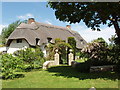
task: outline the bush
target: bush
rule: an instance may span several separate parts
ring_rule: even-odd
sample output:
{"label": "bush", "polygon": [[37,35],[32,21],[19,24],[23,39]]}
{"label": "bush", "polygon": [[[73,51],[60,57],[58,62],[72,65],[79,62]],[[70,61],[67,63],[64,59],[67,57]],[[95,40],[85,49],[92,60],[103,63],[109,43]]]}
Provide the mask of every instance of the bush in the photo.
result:
{"label": "bush", "polygon": [[55,42],[54,44],[50,44],[47,46],[47,50],[49,53],[48,57],[46,58],[49,60],[54,60],[55,50],[58,49],[58,53],[60,54],[60,64],[66,64],[67,62],[67,58],[66,60],[67,56],[66,53],[67,55],[66,48],[72,48],[70,44],[65,42],[66,41],[59,39],[61,38],[57,38],[56,37]]}
{"label": "bush", "polygon": [[22,67],[22,60],[20,58],[16,57],[14,57],[10,54],[6,54],[2,55],[2,57],[0,63],[1,61],[1,67],[2,75],[3,79],[8,79],[8,78],[12,79],[16,77],[15,73],[16,69]]}
{"label": "bush", "polygon": [[108,60],[116,65],[117,65],[117,70],[120,71],[120,45],[116,45],[114,44],[110,49],[108,54],[109,56],[108,55]]}
{"label": "bush", "polygon": [[82,51],[85,55],[86,53],[86,57],[89,58],[90,62],[91,60],[91,65],[94,66],[104,65],[108,65],[115,64],[113,62],[108,59],[109,54],[108,56],[109,50],[107,43],[101,38],[97,38],[99,39],[95,40],[87,45],[87,46],[82,49]]}
{"label": "bush", "polygon": [[24,71],[29,71],[29,70],[38,68],[42,67],[43,63],[45,62],[45,58],[43,56],[43,52],[38,48],[34,49],[30,48],[28,48],[24,50],[19,50],[14,53],[14,56],[10,54],[6,54],[2,55],[1,59],[0,60],[1,64],[1,68],[0,71],[2,71],[2,75],[3,79],[8,79],[8,78],[12,79],[19,76],[20,75],[16,75],[15,72]]}
{"label": "bush", "polygon": [[[120,69],[120,45],[118,44],[113,43],[109,45],[107,45],[107,43],[101,38],[99,38],[95,40],[90,43],[88,43],[88,45],[82,49],[81,53],[79,53],[80,55],[80,57],[86,58],[90,58],[86,61],[91,63],[90,64],[91,66],[95,66],[110,65],[117,65],[116,71],[117,70],[119,73]],[[85,66],[84,64],[80,66],[78,66],[78,68],[81,67],[82,70],[83,67],[81,66]]]}
{"label": "bush", "polygon": [[84,62],[88,60],[88,58],[84,57],[81,57],[81,58],[74,61],[80,62]]}
{"label": "bush", "polygon": [[[73,51],[74,57],[74,61],[75,59],[76,54],[75,56],[76,52],[75,54],[76,51],[76,41],[74,37],[68,37],[68,42],[71,46]],[[69,54],[69,49],[71,48],[68,48],[68,52]]]}
{"label": "bush", "polygon": [[14,53],[15,56],[21,58],[24,64],[24,66],[22,68],[23,70],[28,71],[31,69],[38,68],[42,67],[42,66],[45,61],[44,55],[40,48],[34,48],[36,49],[31,48],[27,48],[23,50],[19,50],[15,52]]}

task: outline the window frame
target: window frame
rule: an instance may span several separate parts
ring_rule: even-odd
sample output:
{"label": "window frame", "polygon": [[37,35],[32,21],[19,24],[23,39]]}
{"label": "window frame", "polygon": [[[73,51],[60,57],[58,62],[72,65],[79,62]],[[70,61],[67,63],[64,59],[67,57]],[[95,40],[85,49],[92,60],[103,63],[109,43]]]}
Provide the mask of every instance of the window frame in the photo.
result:
{"label": "window frame", "polygon": [[18,39],[17,38],[16,43],[22,43],[22,39]]}

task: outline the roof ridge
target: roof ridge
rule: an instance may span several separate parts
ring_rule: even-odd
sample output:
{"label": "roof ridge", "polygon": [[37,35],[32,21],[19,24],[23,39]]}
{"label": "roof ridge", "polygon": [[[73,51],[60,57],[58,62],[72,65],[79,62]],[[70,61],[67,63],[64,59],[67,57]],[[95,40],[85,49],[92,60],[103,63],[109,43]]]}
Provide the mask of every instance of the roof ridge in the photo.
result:
{"label": "roof ridge", "polygon": [[38,23],[46,26],[47,28],[48,26],[51,27],[58,28],[59,30],[59,28],[63,29],[67,29],[68,30],[66,27],[58,26],[45,23],[39,22],[34,22],[37,24]]}
{"label": "roof ridge", "polygon": [[[73,34],[75,33],[78,33],[78,32],[71,29],[69,29],[65,27],[62,27],[62,26],[56,26],[56,25],[46,24],[46,23],[42,23],[42,22],[35,22],[35,24],[39,23],[39,24],[43,24],[42,26],[45,25],[47,28],[49,25],[50,27],[57,28],[57,29],[60,29],[60,28],[64,30],[66,30]],[[39,27],[39,26],[37,25]],[[71,31],[73,31],[71,32]],[[75,32],[73,33],[73,32]]]}

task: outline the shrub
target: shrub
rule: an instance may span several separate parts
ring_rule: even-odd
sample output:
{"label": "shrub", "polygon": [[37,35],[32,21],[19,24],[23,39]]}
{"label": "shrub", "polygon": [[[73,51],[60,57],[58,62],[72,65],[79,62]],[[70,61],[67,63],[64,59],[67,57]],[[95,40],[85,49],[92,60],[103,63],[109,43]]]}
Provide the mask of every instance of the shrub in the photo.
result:
{"label": "shrub", "polygon": [[56,48],[57,50],[58,48],[58,52],[60,55],[60,62],[61,64],[66,63],[67,63],[67,59],[65,58],[67,58],[66,55],[67,57],[66,53],[67,55],[66,48],[72,48],[70,44],[66,43],[65,41],[60,39],[61,38],[57,38],[56,37],[55,42],[54,44],[50,44],[47,46],[47,50],[49,53],[48,57],[46,57],[50,60],[53,60],[54,58]]}
{"label": "shrub", "polygon": [[120,40],[117,36],[116,38],[116,35],[114,35],[110,38],[109,39],[110,43],[111,42],[109,46],[109,51],[108,56],[109,54],[108,59],[108,60],[112,62],[117,65],[117,71],[120,72]]}
{"label": "shrub", "polygon": [[22,67],[22,60],[20,58],[16,57],[14,57],[10,54],[6,54],[2,55],[2,57],[0,63],[1,61],[1,67],[2,75],[3,79],[6,79],[11,78],[12,79],[16,77],[15,73],[16,69]]}
{"label": "shrub", "polygon": [[117,67],[117,70],[120,71],[120,45],[113,45],[110,49],[108,55],[109,55],[108,58],[109,61],[117,65],[118,69]]}
{"label": "shrub", "polygon": [[80,57],[89,58],[87,61],[87,62],[89,61],[91,66],[95,66],[108,65],[117,65],[117,71],[120,71],[120,45],[118,44],[112,43],[115,41],[111,41],[113,42],[109,45],[107,45],[107,43],[101,38],[97,38],[99,39],[92,41],[91,43],[87,43],[89,44],[81,50],[83,51],[81,53],[83,54],[80,54]]}
{"label": "shrub", "polygon": [[102,65],[107,65],[114,64],[114,63],[109,61],[108,59],[108,55],[109,49],[107,46],[107,44],[102,38],[98,38],[98,39],[93,41],[87,45],[87,46],[82,49],[82,52],[87,55],[85,56],[88,57],[91,62],[91,65],[95,66]]}
{"label": "shrub", "polygon": [[14,53],[15,56],[21,58],[24,64],[23,68],[21,69],[28,71],[29,69],[38,68],[42,67],[42,66],[45,61],[44,55],[40,48],[36,47],[38,48],[32,49],[34,48],[27,48],[23,50],[19,50],[15,52]]}
{"label": "shrub", "polygon": [[81,58],[74,61],[80,62],[84,62],[88,60],[88,58],[84,57],[81,57]]}
{"label": "shrub", "polygon": [[[68,42],[71,46],[73,51],[74,56],[74,60],[75,60],[75,56],[76,52],[75,54],[76,50],[76,41],[74,37],[68,37]],[[69,49],[71,48],[68,48],[68,52],[69,54]]]}

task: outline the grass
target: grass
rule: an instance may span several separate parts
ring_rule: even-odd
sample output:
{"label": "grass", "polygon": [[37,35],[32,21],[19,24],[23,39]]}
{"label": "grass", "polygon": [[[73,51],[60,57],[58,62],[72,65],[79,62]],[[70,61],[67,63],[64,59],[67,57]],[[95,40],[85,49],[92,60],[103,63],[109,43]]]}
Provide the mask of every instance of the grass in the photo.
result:
{"label": "grass", "polygon": [[92,87],[101,88],[118,88],[118,75],[116,73],[112,72],[96,73],[80,73],[76,71],[72,68],[68,66],[55,66],[57,67],[52,67],[47,70],[34,71],[30,72],[24,72],[25,76],[24,78],[17,78],[13,80],[2,80],[2,87],[5,88],[88,88]]}
{"label": "grass", "polygon": [[75,60],[79,63],[80,63],[84,62],[88,60],[88,58],[82,58]]}

